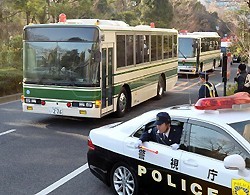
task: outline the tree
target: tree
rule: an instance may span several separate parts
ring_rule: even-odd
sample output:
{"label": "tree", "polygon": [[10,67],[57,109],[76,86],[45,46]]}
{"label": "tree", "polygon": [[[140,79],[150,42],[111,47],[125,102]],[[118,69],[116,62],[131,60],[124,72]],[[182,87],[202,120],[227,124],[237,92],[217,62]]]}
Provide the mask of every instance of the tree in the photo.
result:
{"label": "tree", "polygon": [[24,13],[26,17],[26,24],[27,24],[31,23],[36,22],[36,16],[44,12],[44,10],[46,7],[46,1],[42,0],[17,0],[10,3],[12,3],[13,8],[20,11]]}
{"label": "tree", "polygon": [[167,0],[156,0],[158,1],[150,0],[141,0],[139,3],[139,9],[141,14],[140,21],[141,24],[149,24],[152,22],[154,22],[155,23],[157,27],[162,27],[166,28],[169,27],[172,21],[173,17],[173,8],[171,3]]}
{"label": "tree", "polygon": [[250,51],[250,37],[248,19],[249,14],[250,16],[250,11],[248,7],[246,7],[245,3],[244,3],[239,6],[239,9],[233,10],[229,10],[225,15],[225,20],[229,21],[233,23],[233,27],[229,27],[231,36],[233,34],[235,38],[232,40],[233,44],[232,48],[232,52],[237,55],[241,55],[243,61],[247,62],[248,61],[249,63]]}
{"label": "tree", "polygon": [[73,19],[82,18],[90,18],[94,16],[93,7],[92,9],[94,1],[92,0],[50,0],[50,2],[48,6],[48,12],[51,18],[52,22],[57,22],[59,14],[63,13],[66,14],[67,18]]}

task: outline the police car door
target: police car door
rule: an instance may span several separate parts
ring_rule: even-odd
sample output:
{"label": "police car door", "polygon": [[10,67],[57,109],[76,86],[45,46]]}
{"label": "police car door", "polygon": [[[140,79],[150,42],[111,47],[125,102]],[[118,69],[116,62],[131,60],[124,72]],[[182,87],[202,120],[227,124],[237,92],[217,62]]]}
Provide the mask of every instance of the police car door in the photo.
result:
{"label": "police car door", "polygon": [[[230,170],[225,168],[223,161],[226,156],[234,153],[238,153],[244,156],[250,155],[236,142],[237,141],[228,134],[220,127],[195,121],[190,119],[188,126],[189,132],[188,142],[181,158],[181,167],[182,173],[186,175],[182,180],[182,190],[190,194],[204,194],[208,195],[225,194],[232,194],[232,190],[231,188],[235,188],[235,190],[239,190],[247,186],[245,183],[247,181],[241,180],[242,176],[239,175],[237,170]],[[250,186],[249,183],[250,178],[248,178],[248,187]],[[239,194],[235,192],[234,194]]]}
{"label": "police car door", "polygon": [[[125,154],[133,158],[137,159],[135,167],[137,174],[139,180],[144,189],[150,194],[162,194],[166,193],[173,194],[180,194],[180,159],[182,154],[182,150],[178,149],[179,150],[174,150],[169,146],[150,141],[143,143],[143,148],[139,149],[132,149],[132,147],[129,147],[129,143],[125,148]],[[141,133],[142,133],[142,129],[146,130],[150,130],[150,124],[152,129],[153,120],[144,126],[147,128],[143,127],[137,131],[135,135],[127,140],[125,141],[128,143],[135,139],[139,138]],[[185,129],[185,119],[176,119],[172,118],[172,124],[180,122]],[[182,134],[184,136],[184,129]]]}

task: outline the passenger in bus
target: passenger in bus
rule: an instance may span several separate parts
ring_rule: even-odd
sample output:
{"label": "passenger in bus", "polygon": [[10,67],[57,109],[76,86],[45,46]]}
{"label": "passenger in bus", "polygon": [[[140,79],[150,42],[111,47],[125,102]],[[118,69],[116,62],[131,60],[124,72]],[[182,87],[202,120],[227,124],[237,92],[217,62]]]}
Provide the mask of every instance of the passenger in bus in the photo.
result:
{"label": "passenger in bus", "polygon": [[246,69],[246,65],[242,63],[238,66],[238,69],[236,77],[234,79],[235,82],[237,82],[237,89],[233,92],[235,93],[239,92],[243,92],[244,90],[244,86],[247,74]]}
{"label": "passenger in bus", "polygon": [[200,80],[201,85],[202,84],[199,90],[198,99],[202,98],[213,97],[218,97],[218,94],[216,88],[213,83],[212,83],[208,81],[209,77],[207,73],[205,72],[200,72],[199,76]]}
{"label": "passenger in bus", "polygon": [[172,149],[177,150],[179,147],[183,126],[181,125],[171,125],[171,119],[168,113],[166,112],[159,112],[156,117],[156,120],[154,124],[155,126],[152,128],[148,130],[143,132],[138,141],[135,145],[135,148],[140,147],[143,142],[148,141],[152,141],[166,145],[171,146]]}

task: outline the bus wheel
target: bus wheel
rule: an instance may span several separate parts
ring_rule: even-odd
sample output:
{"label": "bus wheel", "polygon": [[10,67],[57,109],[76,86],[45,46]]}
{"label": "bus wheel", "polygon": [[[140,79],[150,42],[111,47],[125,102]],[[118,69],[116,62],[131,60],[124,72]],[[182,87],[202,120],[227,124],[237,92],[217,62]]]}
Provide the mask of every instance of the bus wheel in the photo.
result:
{"label": "bus wheel", "polygon": [[125,195],[134,195],[138,194],[138,183],[136,175],[125,163],[117,163],[112,169],[110,175],[110,181],[113,192],[118,195],[122,194]]}
{"label": "bus wheel", "polygon": [[117,105],[117,117],[122,117],[124,116],[128,109],[128,97],[127,92],[124,87],[123,87],[120,92],[118,96]]}
{"label": "bus wheel", "polygon": [[157,88],[157,92],[156,99],[158,99],[158,100],[162,98],[164,95],[164,90],[165,86],[164,81],[162,77],[162,75],[159,79]]}
{"label": "bus wheel", "polygon": [[215,69],[216,64],[216,60],[214,58],[213,62],[212,71],[216,70]]}
{"label": "bus wheel", "polygon": [[200,65],[200,72],[203,72],[203,62],[201,62]]}

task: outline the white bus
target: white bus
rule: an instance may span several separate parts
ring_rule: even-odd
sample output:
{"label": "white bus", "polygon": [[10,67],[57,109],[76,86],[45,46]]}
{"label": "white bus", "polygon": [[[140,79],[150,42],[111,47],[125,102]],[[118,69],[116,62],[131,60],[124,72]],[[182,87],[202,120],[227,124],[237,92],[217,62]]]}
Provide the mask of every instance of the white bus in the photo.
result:
{"label": "white bus", "polygon": [[177,73],[178,61],[177,54],[178,40],[177,38],[178,34],[177,30],[171,29],[154,28],[149,26],[140,26],[132,27],[121,21],[115,21],[91,19],[73,19],[51,24],[38,24],[28,25],[24,27],[23,53],[24,58],[23,73],[23,101],[22,106],[24,112],[81,117],[101,118],[103,116],[113,112],[117,112],[117,116],[122,116],[132,107],[153,97],[161,98],[165,91],[171,90],[176,83],[178,77]]}
{"label": "white bus", "polygon": [[187,33],[179,36],[178,41],[178,74],[197,74],[203,71],[213,70],[220,65],[220,36],[215,32],[195,32],[191,33]]}

